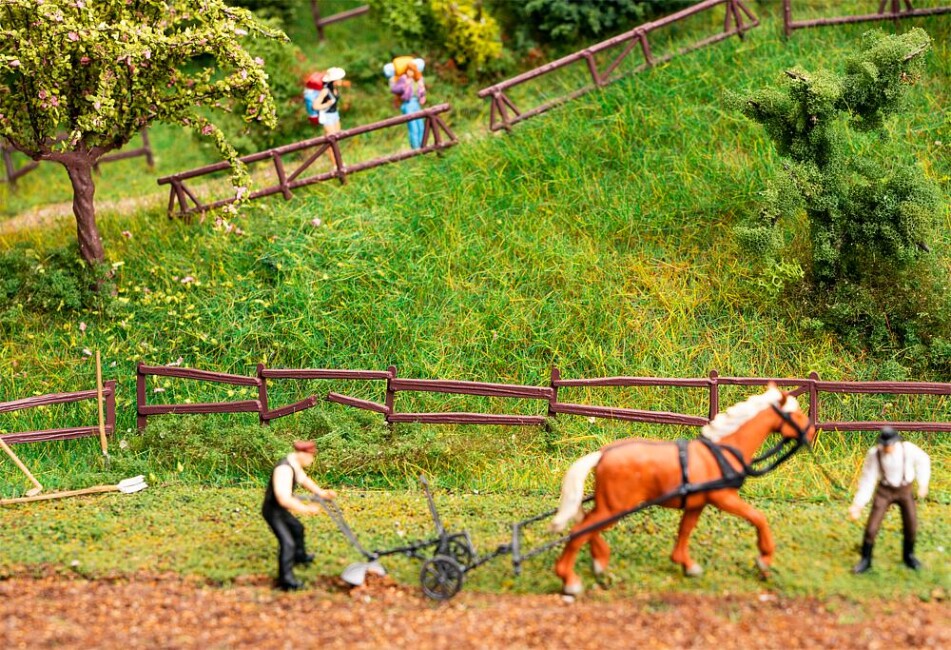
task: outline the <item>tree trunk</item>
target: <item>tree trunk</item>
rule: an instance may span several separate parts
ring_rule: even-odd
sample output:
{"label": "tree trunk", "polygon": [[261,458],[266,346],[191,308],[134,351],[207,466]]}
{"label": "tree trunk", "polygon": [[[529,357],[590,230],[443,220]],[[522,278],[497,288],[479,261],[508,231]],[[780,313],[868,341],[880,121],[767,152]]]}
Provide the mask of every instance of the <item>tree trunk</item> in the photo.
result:
{"label": "tree trunk", "polygon": [[95,218],[95,209],[94,200],[95,186],[92,173],[93,165],[85,160],[73,159],[63,163],[67,170],[73,189],[73,210],[77,224],[77,232],[80,252],[84,260],[91,266],[105,262],[104,250]]}

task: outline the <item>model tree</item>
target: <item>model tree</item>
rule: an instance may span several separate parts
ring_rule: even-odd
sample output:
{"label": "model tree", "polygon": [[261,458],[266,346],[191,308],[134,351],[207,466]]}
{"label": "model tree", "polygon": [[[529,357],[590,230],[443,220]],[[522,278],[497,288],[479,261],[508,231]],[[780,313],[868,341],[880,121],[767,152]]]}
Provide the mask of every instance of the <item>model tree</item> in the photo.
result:
{"label": "model tree", "polygon": [[[938,264],[923,264],[942,204],[934,183],[928,179],[910,151],[888,145],[887,123],[901,114],[908,90],[918,80],[931,39],[922,29],[914,29],[900,36],[866,32],[861,51],[846,61],[844,73],[798,69],[786,70],[781,87],[761,90],[744,97],[733,96],[734,104],[749,118],[763,125],[781,157],[782,166],[764,193],[766,201],[759,215],[735,229],[743,245],[766,255],[776,257],[784,243],[783,226],[790,226],[803,212],[807,219],[812,257],[803,256],[804,266],[809,269],[814,301],[824,322],[844,333],[866,332],[866,342],[876,343],[888,338],[899,345],[920,340],[929,327],[918,321],[920,316],[936,317],[937,303],[927,295],[940,269]],[[921,308],[930,302],[935,309]]]}
{"label": "model tree", "polygon": [[[58,162],[66,168],[72,185],[80,254],[90,266],[104,261],[105,255],[95,218],[93,167],[104,154],[122,147],[145,126],[157,121],[187,125],[213,140],[221,153],[235,164],[237,154],[201,107],[228,110],[239,106],[245,120],[274,125],[274,109],[263,64],[244,48],[242,38],[252,33],[283,39],[283,34],[267,29],[246,10],[232,7],[219,0],[0,0],[0,136],[32,159]],[[237,187],[243,183],[247,174],[237,163],[233,179]]]}

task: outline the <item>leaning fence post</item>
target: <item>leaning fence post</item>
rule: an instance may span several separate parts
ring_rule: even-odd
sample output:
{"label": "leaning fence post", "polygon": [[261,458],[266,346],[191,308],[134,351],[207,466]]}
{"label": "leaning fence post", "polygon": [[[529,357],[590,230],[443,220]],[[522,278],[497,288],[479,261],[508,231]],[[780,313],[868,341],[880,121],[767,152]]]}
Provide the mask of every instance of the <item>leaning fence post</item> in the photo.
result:
{"label": "leaning fence post", "polygon": [[147,425],[147,416],[141,413],[141,407],[146,405],[146,395],[145,376],[142,372],[142,365],[141,361],[136,368],[136,403],[137,417],[136,421],[138,430],[143,431]]}
{"label": "leaning fence post", "polygon": [[557,413],[554,411],[553,406],[557,402],[558,390],[557,382],[561,379],[560,370],[554,366],[551,369],[551,378],[550,382],[551,390],[549,397],[547,417],[557,417]]}
{"label": "leaning fence post", "polygon": [[601,87],[604,85],[597,70],[597,65],[594,59],[594,55],[589,50],[585,50],[582,54],[585,59],[586,59],[589,70],[593,80],[596,86]]}
{"label": "leaning fence post", "polygon": [[269,426],[269,420],[266,416],[269,408],[268,403],[266,378],[264,377],[263,372],[265,368],[264,364],[259,363],[257,366],[258,390],[258,394],[260,406],[259,417],[259,423],[265,426]]}
{"label": "leaning fence post", "polygon": [[712,420],[719,411],[718,378],[719,376],[717,370],[711,370],[709,374],[710,383],[709,388],[709,412],[708,419]]}
{"label": "leaning fence post", "polygon": [[818,425],[819,417],[819,400],[817,384],[819,380],[819,376],[817,372],[813,371],[809,374],[810,383],[809,388],[810,401],[809,410],[809,414],[814,426]]}

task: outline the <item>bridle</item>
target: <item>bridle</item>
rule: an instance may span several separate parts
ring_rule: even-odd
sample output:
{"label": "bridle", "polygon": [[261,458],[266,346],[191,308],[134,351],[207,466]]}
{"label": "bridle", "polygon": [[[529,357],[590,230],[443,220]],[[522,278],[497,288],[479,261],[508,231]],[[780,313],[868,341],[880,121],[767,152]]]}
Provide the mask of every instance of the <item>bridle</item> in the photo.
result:
{"label": "bridle", "polygon": [[750,476],[761,476],[775,469],[787,460],[804,446],[811,450],[811,446],[808,439],[807,428],[814,426],[811,422],[805,430],[791,418],[790,414],[784,411],[776,405],[772,405],[772,409],[777,413],[782,420],[796,431],[796,438],[790,438],[784,437],[771,448],[758,457],[754,457],[749,464],[744,467],[745,473]]}

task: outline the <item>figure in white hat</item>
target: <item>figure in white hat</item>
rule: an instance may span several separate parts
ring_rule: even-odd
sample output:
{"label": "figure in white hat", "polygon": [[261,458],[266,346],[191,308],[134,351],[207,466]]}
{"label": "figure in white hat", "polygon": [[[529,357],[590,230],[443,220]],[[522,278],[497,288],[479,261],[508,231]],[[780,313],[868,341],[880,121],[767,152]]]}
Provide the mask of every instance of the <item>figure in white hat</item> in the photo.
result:
{"label": "figure in white hat", "polygon": [[[394,96],[394,101],[398,104],[402,115],[420,111],[426,102],[426,89],[422,73],[425,67],[425,62],[420,58],[413,58],[409,56],[400,56],[384,66],[384,73],[390,80],[390,89]],[[424,119],[417,119],[407,123],[411,148],[418,149],[423,146],[424,126]]]}
{"label": "figure in white hat", "polygon": [[[326,136],[341,131],[339,112],[340,89],[338,84],[346,75],[344,69],[337,67],[331,67],[322,75],[321,82],[322,86],[315,97],[308,102],[308,112],[312,114],[316,111],[317,121],[323,128]],[[338,166],[332,149],[327,149],[335,166]],[[314,90],[313,86],[318,85],[308,83],[309,87]],[[305,101],[307,101],[307,93],[305,89]]]}

